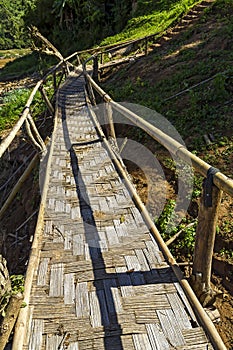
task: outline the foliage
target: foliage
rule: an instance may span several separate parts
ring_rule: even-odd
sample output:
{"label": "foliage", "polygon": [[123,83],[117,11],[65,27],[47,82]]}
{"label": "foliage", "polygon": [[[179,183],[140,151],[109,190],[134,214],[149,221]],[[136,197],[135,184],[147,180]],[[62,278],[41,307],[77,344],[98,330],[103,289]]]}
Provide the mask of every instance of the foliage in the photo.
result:
{"label": "foliage", "polygon": [[[11,291],[4,294],[0,301],[0,315],[3,317],[5,317],[5,311],[10,299],[12,295],[16,295],[18,293],[22,293],[23,295],[24,289],[24,284],[25,280],[23,275],[12,275],[10,276],[11,286]],[[22,308],[23,307],[25,306],[23,302]]]}
{"label": "foliage", "polygon": [[[223,0],[213,4],[203,15],[200,19],[197,26],[185,31],[171,41],[169,45],[169,51],[156,49],[147,59],[147,74],[143,68],[134,75],[127,72],[115,77],[114,82],[103,85],[104,89],[111,92],[111,96],[116,100],[137,103],[158,111],[172,123],[184,139],[188,141],[188,145],[191,150],[198,150],[199,154],[204,151],[206,146],[203,138],[204,134],[213,133],[217,140],[228,131],[232,129],[231,99],[232,89],[232,64],[233,54],[231,49],[233,33],[232,19],[229,15],[233,10],[233,3]],[[215,23],[216,17],[220,16],[218,25],[212,29],[205,27],[206,15]],[[200,40],[196,43],[191,42],[194,31]],[[213,79],[195,87],[195,85],[211,77]],[[153,71],[148,69],[149,65],[155,69],[157,77]],[[136,83],[140,77],[141,84]],[[174,95],[186,91],[178,96]],[[162,76],[160,72],[164,72]]]}
{"label": "foliage", "polygon": [[137,2],[137,7],[135,12],[133,12],[133,16],[128,22],[123,31],[111,37],[106,38],[102,41],[101,45],[111,44],[117,42],[121,41],[134,39],[142,37],[153,34],[157,34],[159,35],[170,26],[176,22],[179,17],[183,14],[192,6],[196,3],[200,2],[200,0],[178,0],[176,1],[172,0],[148,1],[142,0]]}
{"label": "foliage", "polygon": [[[199,15],[199,19],[186,30],[181,30],[179,35],[175,34],[171,41],[163,46],[163,41],[159,41],[162,48],[158,47],[142,62],[133,64],[121,70],[111,77],[110,81],[103,84],[104,91],[111,91],[111,95],[114,100],[135,103],[154,109],[166,117],[175,127],[179,132],[189,149],[211,165],[217,167],[226,175],[232,178],[233,125],[232,88],[233,75],[232,64],[233,54],[231,49],[232,45],[233,30],[231,14],[233,10],[233,2],[228,0],[220,0],[215,2],[207,9]],[[193,192],[187,219],[183,219],[179,226],[175,225],[174,200],[168,200],[163,212],[155,223],[162,234],[165,241],[184,228],[178,239],[169,247],[176,258],[180,260],[183,254],[189,257],[193,250],[195,235],[196,223],[190,227],[188,223],[195,221],[198,210],[198,202],[202,189],[203,176],[195,174],[193,180]],[[232,240],[232,216],[229,220],[223,221],[219,227],[219,232],[225,240],[229,236]],[[164,166],[172,172],[172,179],[176,185],[175,168],[170,160],[163,161]],[[212,134],[213,140],[211,145],[206,145],[203,136]],[[155,2],[148,0],[148,16],[151,16],[151,8]],[[232,253],[229,249],[220,253],[232,258]],[[159,5],[159,1],[155,3]]]}
{"label": "foliage", "polygon": [[160,216],[156,221],[156,225],[161,233],[165,236],[167,237],[169,235],[170,237],[170,232],[172,232],[173,233],[175,229],[174,224],[175,214],[174,210],[176,203],[176,201],[171,199],[169,199],[164,207],[163,211]]}
{"label": "foliage", "polygon": [[[12,61],[8,62],[0,71],[0,78],[8,79],[15,78],[22,78],[29,75],[41,73],[39,74],[44,75],[45,71],[50,67],[57,62],[53,56],[49,56],[44,54],[39,54],[38,52],[28,53],[31,50],[27,50],[25,55],[21,57],[16,58]],[[16,54],[12,53],[11,57],[15,57]]]}
{"label": "foliage", "polygon": [[24,291],[24,281],[25,283],[24,276],[22,275],[11,275],[10,278],[11,282],[12,294],[23,293]]}
{"label": "foliage", "polygon": [[16,0],[12,1],[8,0],[1,0],[0,5],[0,49],[9,49],[14,48],[27,47],[29,43],[29,38],[28,36],[24,18],[28,10],[34,6],[35,0]]}
{"label": "foliage", "polygon": [[219,253],[219,255],[225,258],[226,260],[231,261],[233,262],[233,250],[231,249],[227,250],[229,249],[222,248]]}
{"label": "foliage", "polygon": [[137,0],[135,9],[132,0],[115,0],[110,2],[105,0],[24,0],[24,2],[17,0],[14,3],[9,0],[4,0],[0,8],[1,23],[0,28],[0,48],[24,47],[29,44],[27,26],[33,25],[37,26],[41,33],[57,46],[59,50],[66,54],[79,49],[87,48],[99,43],[103,40],[101,45],[129,39],[136,38],[163,31],[177,19],[182,13],[199,0],[179,0],[153,1]]}
{"label": "foliage", "polygon": [[23,109],[29,96],[29,91],[26,89],[18,89],[8,93],[3,97],[2,105],[1,103],[0,110],[0,131],[4,130],[4,129],[12,127],[17,120]]}
{"label": "foliage", "polygon": [[167,240],[180,231],[182,231],[180,237],[175,241],[173,243],[170,249],[172,253],[176,258],[180,260],[184,257],[191,259],[194,249],[196,229],[197,224],[195,220],[193,225],[189,225],[191,220],[184,217],[178,225],[175,222],[176,214],[174,210],[176,204],[176,200],[168,199],[166,204],[164,207],[163,211],[158,219],[156,219],[155,223],[161,235],[165,241]]}
{"label": "foliage", "polygon": [[[21,89],[16,89],[8,93],[3,97],[2,104],[0,107],[0,132],[7,128],[11,128],[17,121],[21,115],[24,107],[30,94],[29,90],[25,88],[19,88]],[[37,92],[34,98],[30,108],[32,115],[35,117],[42,113],[44,109],[45,105],[43,101],[39,92]]]}
{"label": "foliage", "polygon": [[[7,63],[0,71],[0,77],[10,79],[8,78],[15,77],[19,78],[26,75],[33,74],[38,67],[38,55],[29,53],[21,57],[16,58],[13,60]],[[14,57],[14,54],[12,52],[11,57]]]}
{"label": "foliage", "polygon": [[[30,25],[32,24],[38,27],[42,34],[49,38],[64,54],[75,50],[89,47],[95,44],[106,36],[114,33],[122,29],[126,23],[131,13],[131,0],[118,0],[111,2],[100,0],[96,1],[92,0],[36,0],[36,7],[29,12],[27,18],[27,24]],[[44,11],[44,8],[49,8],[51,11]]]}

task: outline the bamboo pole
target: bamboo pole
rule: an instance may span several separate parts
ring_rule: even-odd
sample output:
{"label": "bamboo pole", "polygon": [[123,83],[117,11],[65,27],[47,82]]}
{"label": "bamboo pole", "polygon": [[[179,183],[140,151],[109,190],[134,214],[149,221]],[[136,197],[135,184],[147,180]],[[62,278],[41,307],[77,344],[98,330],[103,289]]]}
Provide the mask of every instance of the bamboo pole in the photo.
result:
{"label": "bamboo pole", "polygon": [[98,60],[98,56],[93,56],[93,79],[97,82],[99,82],[99,67]]}
{"label": "bamboo pole", "polygon": [[31,116],[29,112],[28,115],[27,119],[30,123],[34,133],[41,147],[42,151],[42,152],[46,152],[46,147],[44,142],[41,136],[40,135],[32,117]]}
{"label": "bamboo pole", "polygon": [[0,350],[4,350],[6,345],[8,341],[13,328],[19,313],[20,309],[22,305],[23,297],[22,293],[18,293],[16,294],[11,296],[9,303],[6,310],[6,314],[1,324],[0,333]]}
{"label": "bamboo pole", "polygon": [[40,144],[36,141],[31,131],[30,124],[27,118],[25,121],[27,133],[34,145],[37,149],[38,150],[40,151],[38,152],[42,152],[42,148]]}
{"label": "bamboo pole", "polygon": [[194,255],[193,267],[191,279],[190,281],[195,292],[200,299],[204,306],[211,302],[213,296],[213,292],[211,289],[211,279],[212,259],[214,247],[216,233],[216,229],[218,216],[218,210],[220,206],[222,194],[222,191],[215,186],[213,186],[212,191],[212,207],[206,207],[204,201],[204,191],[200,200],[198,219],[198,223],[197,228]]}
{"label": "bamboo pole", "polygon": [[78,64],[79,65],[81,65],[81,61],[79,55],[77,54],[76,56]]}
{"label": "bamboo pole", "polygon": [[57,88],[56,75],[56,70],[53,74],[53,80],[54,92],[55,92]]}
{"label": "bamboo pole", "polygon": [[48,96],[47,95],[43,86],[41,86],[40,91],[43,98],[49,110],[52,115],[54,114],[54,108],[49,100]]}
{"label": "bamboo pole", "polygon": [[7,136],[8,137],[4,138],[0,145],[0,159],[4,153],[7,149],[11,143],[22,126],[24,122],[28,115],[30,106],[34,98],[36,93],[42,84],[43,84],[47,77],[55,72],[63,65],[65,60],[59,62],[56,66],[52,67],[42,79],[37,82],[30,95],[24,108],[23,112],[21,116],[10,132]]}
{"label": "bamboo pole", "polygon": [[104,101],[108,102],[112,101],[112,99],[98,84],[92,79],[90,75],[86,72],[86,78],[91,84],[96,91],[104,100]]}
{"label": "bamboo pole", "polygon": [[100,60],[101,66],[104,62],[104,54],[102,51],[100,54]]}
{"label": "bamboo pole", "polygon": [[189,228],[195,225],[197,221],[195,219],[195,221],[189,224],[177,232],[176,234],[166,241],[166,245],[168,246],[172,244],[180,235],[183,232],[188,228]]}
{"label": "bamboo pole", "polygon": [[34,153],[34,150],[23,162],[16,170],[7,180],[0,188],[0,192],[1,191],[5,188],[6,188],[10,181],[14,178],[15,178],[15,177],[20,170],[20,169],[24,167],[26,163],[31,157]]}
{"label": "bamboo pole", "polygon": [[[192,162],[192,165],[196,171],[198,171],[202,176],[206,177],[209,169],[211,168],[211,165],[202,160],[198,157],[186,149],[186,147],[167,135],[157,128],[152,125],[148,122],[126,108],[115,102],[111,100],[111,103],[116,110],[120,112],[128,119],[132,121],[135,125],[139,127],[145,131],[153,138],[170,151],[171,154],[173,154],[188,163]],[[229,178],[220,172],[217,172],[213,177],[213,181],[216,186],[220,189],[227,193],[231,196],[233,196],[233,180]]]}
{"label": "bamboo pole", "polygon": [[33,158],[24,172],[14,187],[9,196],[0,210],[0,219],[1,219],[6,211],[9,207],[16,195],[30,174],[32,170],[33,170],[37,163],[39,158],[38,154],[36,154]]}
{"label": "bamboo pole", "polygon": [[[105,91],[97,85],[88,73],[86,75],[87,80],[91,83],[93,87],[97,92],[106,102],[110,102],[115,109],[124,115],[127,119],[131,120],[134,124],[142,129],[150,135],[154,139],[162,145],[167,149],[173,154],[179,157],[183,160],[188,163],[192,162],[192,165],[196,171],[198,171],[202,176],[206,177],[208,171],[211,167],[211,165],[207,163],[186,149],[186,147],[167,135],[157,128],[139,116],[113,100]],[[218,173],[214,175],[213,180],[214,184],[220,189],[228,194],[233,197],[233,180],[229,178],[219,171]]]}
{"label": "bamboo pole", "polygon": [[148,37],[146,37],[145,40],[145,54],[147,57],[148,51]]}
{"label": "bamboo pole", "polygon": [[30,106],[36,93],[43,82],[43,80],[40,80],[36,85],[33,90],[26,104],[22,115],[18,121],[11,130],[8,136],[4,139],[0,145],[0,158],[7,149],[13,140],[23,124],[28,115]]}
{"label": "bamboo pole", "polygon": [[[56,112],[54,123],[54,129],[51,141],[51,145],[49,154],[47,164],[44,183],[41,197],[41,201],[36,228],[33,241],[27,270],[25,283],[24,300],[27,305],[25,308],[21,309],[19,315],[15,328],[14,336],[13,341],[12,350],[23,350],[24,342],[26,335],[28,325],[29,309],[29,304],[32,285],[35,270],[38,266],[39,262],[39,245],[41,241],[43,233],[44,218],[44,214],[49,183],[51,165],[54,146],[56,134],[58,119],[57,113]],[[56,107],[56,111],[58,110]]]}
{"label": "bamboo pole", "polygon": [[94,106],[96,105],[96,101],[92,86],[88,81],[87,84],[88,91],[90,95],[91,101]]}
{"label": "bamboo pole", "polygon": [[106,104],[105,102],[105,113],[107,125],[107,128],[108,136],[116,140],[116,136],[115,131],[113,119],[112,109],[111,105],[107,102]]}
{"label": "bamboo pole", "polygon": [[51,54],[58,58],[61,61],[65,60],[64,59],[62,55],[52,43],[40,33],[37,27],[33,26],[32,25],[29,29],[31,34],[34,38],[39,39],[42,43],[42,48],[40,49],[39,50],[47,54],[51,55]]}
{"label": "bamboo pole", "polygon": [[124,182],[130,193],[134,201],[141,213],[149,229],[153,235],[155,239],[159,245],[169,264],[173,270],[187,297],[192,307],[195,311],[196,315],[204,328],[207,332],[210,338],[213,343],[216,350],[227,350],[222,340],[213,323],[208,316],[194,293],[188,282],[184,277],[179,267],[167,246],[163,240],[159,232],[140,198],[122,166],[116,155],[107,141],[95,115],[92,109],[89,110],[95,123],[99,133],[102,138],[105,145],[112,159],[121,175],[124,179]]}

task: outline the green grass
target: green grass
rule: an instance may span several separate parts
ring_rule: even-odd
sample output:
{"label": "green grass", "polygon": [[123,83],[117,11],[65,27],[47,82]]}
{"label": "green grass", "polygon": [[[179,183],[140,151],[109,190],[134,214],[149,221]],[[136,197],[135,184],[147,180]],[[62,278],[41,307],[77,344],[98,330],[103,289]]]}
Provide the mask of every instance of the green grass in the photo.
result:
{"label": "green grass", "polygon": [[[230,103],[232,96],[233,69],[232,67],[233,53],[231,49],[233,42],[233,26],[230,14],[233,10],[233,4],[227,1],[220,0],[211,8],[205,11],[198,23],[178,38],[173,40],[165,52],[157,50],[146,59],[145,68],[133,66],[129,75],[128,68],[121,70],[115,77],[114,81],[104,84],[104,89],[117,101],[127,101],[145,106],[157,111],[166,117],[176,128],[184,139],[188,139],[188,144],[191,150],[200,149],[205,146],[203,138],[204,133],[214,133],[218,139],[233,128],[232,113],[232,104]],[[212,30],[205,24],[207,19],[214,22],[218,17],[218,26],[214,26]],[[216,76],[212,80],[193,89],[192,86],[204,80]],[[198,39],[199,45],[186,46],[192,42],[193,32],[197,34],[194,40]],[[185,93],[170,100],[168,98],[188,88]]]}
{"label": "green grass", "polygon": [[21,114],[24,107],[26,103],[30,93],[27,89],[18,89],[13,91],[6,94],[3,98],[1,102],[0,111],[0,132],[13,126],[18,119],[19,115]]}
{"label": "green grass", "polygon": [[[233,150],[233,102],[232,98],[233,84],[233,70],[232,66],[233,54],[232,49],[233,39],[233,27],[232,22],[233,2],[228,0],[218,0],[209,8],[204,11],[197,22],[167,43],[164,47],[158,48],[142,61],[120,69],[107,81],[103,85],[104,90],[115,100],[121,102],[129,102],[145,106],[155,110],[167,118],[181,135],[188,148],[208,163],[218,168],[226,175],[232,178]],[[200,197],[202,190],[203,177],[195,173],[191,211],[178,228],[172,225],[173,204],[172,200],[168,200],[163,213],[156,223],[165,240],[169,238],[184,226],[195,219],[197,202]],[[179,239],[170,248],[174,255],[180,260],[183,253],[189,258],[193,251],[195,228],[197,227],[193,226],[183,232]],[[232,232],[232,225],[227,221],[219,227],[220,235],[228,237]],[[212,133],[216,140],[210,145],[206,145],[203,136]],[[174,173],[173,179],[175,182],[175,172],[172,164],[164,164]],[[213,79],[197,87],[193,86],[211,77]],[[186,92],[169,100],[168,98],[186,89]],[[170,223],[170,232],[165,228]],[[153,142],[144,138],[143,142]]]}
{"label": "green grass", "polygon": [[[7,63],[4,68],[0,69],[0,80],[3,79],[5,80],[13,78],[20,78],[31,75],[35,73],[40,73],[42,76],[47,69],[58,61],[53,57],[37,53],[38,52],[31,52],[27,50],[21,52],[26,54],[19,57],[13,55],[15,50],[7,50],[5,54],[9,57],[18,57],[12,61]],[[1,51],[2,55],[4,55],[4,51]]]}
{"label": "green grass", "polygon": [[[0,112],[0,133],[6,129],[10,129],[17,121],[21,115],[23,111],[24,107],[31,92],[31,90],[24,88],[20,89],[16,89],[4,95],[1,101]],[[38,91],[35,96],[31,105],[30,109],[32,116],[36,119],[45,109],[45,104]],[[51,88],[47,91],[50,98],[53,91],[52,90]],[[48,80],[47,84],[52,84],[52,82]]]}
{"label": "green grass", "polygon": [[100,45],[106,45],[124,41],[140,38],[148,35],[157,34],[159,35],[175,22],[194,5],[200,2],[200,0],[187,0],[173,1],[175,0],[146,1],[140,0],[142,1],[138,1],[138,7],[135,13],[133,18],[129,20],[127,25],[124,30],[114,36],[108,37],[103,40]]}
{"label": "green grass", "polygon": [[25,55],[30,53],[31,50],[29,49],[10,49],[8,50],[0,50],[0,59],[3,58],[17,58],[22,56],[26,56]]}

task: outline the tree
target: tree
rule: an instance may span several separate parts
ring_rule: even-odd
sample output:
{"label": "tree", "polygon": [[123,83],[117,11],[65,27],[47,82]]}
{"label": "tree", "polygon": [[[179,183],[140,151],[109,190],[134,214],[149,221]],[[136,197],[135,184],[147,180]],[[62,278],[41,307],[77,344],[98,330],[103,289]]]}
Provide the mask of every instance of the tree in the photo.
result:
{"label": "tree", "polygon": [[[43,35],[53,42],[58,49],[66,53],[69,53],[75,50],[86,48],[96,44],[105,37],[114,34],[122,29],[129,18],[132,11],[132,0],[112,0],[108,1],[104,0],[37,0],[35,9],[30,12],[27,21],[28,25],[35,25]],[[47,11],[43,10],[46,8],[50,10]]]}
{"label": "tree", "polygon": [[58,47],[62,51],[66,53],[75,50],[89,47],[97,43],[107,36],[113,35],[123,29],[132,13],[132,7],[135,1],[129,0],[31,0],[2,0],[0,4],[0,49],[4,49],[24,47],[29,46],[29,39],[27,27],[36,26],[40,32]]}
{"label": "tree", "polygon": [[28,46],[29,41],[29,37],[27,31],[24,20],[24,17],[29,8],[34,7],[35,0],[17,0],[13,1],[9,0],[2,0],[0,4],[0,49],[5,49],[25,47]]}

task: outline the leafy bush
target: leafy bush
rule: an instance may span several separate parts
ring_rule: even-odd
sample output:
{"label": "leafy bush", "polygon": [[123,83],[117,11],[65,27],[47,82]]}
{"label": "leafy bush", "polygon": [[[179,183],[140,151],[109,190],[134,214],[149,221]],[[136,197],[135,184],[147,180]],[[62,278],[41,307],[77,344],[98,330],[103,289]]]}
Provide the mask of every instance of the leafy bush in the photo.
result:
{"label": "leafy bush", "polygon": [[0,107],[0,131],[4,130],[4,129],[12,127],[17,120],[23,109],[26,103],[29,96],[29,91],[26,89],[18,89],[8,93],[4,96],[2,103]]}
{"label": "leafy bush", "polygon": [[[25,105],[30,94],[30,91],[27,89],[17,89],[10,92],[5,95],[2,101],[2,105],[0,107],[0,132],[5,129],[10,128],[16,123],[23,111]],[[42,111],[44,107],[44,103],[38,91],[35,96],[32,104],[30,108],[32,112],[33,116],[39,115]]]}
{"label": "leafy bush", "polygon": [[177,233],[181,232],[180,236],[172,244],[170,249],[175,258],[180,260],[184,257],[190,259],[193,254],[195,242],[195,238],[197,222],[195,220],[190,226],[190,220],[184,217],[179,224],[175,224],[176,214],[174,210],[176,204],[176,200],[168,199],[163,211],[160,216],[155,222],[156,225],[163,239],[166,241]]}
{"label": "leafy bush", "polygon": [[[24,286],[25,280],[23,275],[12,275],[10,276],[11,286],[11,290],[10,292],[6,292],[2,297],[0,301],[0,315],[3,317],[5,317],[5,312],[10,299],[12,295],[16,295],[18,293],[22,293],[23,295],[24,290]],[[22,303],[22,307],[24,307],[26,303]]]}

